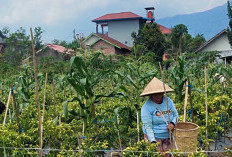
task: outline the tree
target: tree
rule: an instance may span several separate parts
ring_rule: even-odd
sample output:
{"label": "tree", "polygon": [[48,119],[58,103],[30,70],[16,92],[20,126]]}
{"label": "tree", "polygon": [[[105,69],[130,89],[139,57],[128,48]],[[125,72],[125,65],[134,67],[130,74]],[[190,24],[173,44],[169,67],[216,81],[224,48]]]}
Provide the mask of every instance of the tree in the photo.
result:
{"label": "tree", "polygon": [[188,34],[188,29],[185,25],[181,24],[177,24],[179,25],[174,26],[173,30],[172,28],[171,41],[174,49],[175,48],[179,50],[176,52],[180,54],[182,52],[182,48],[185,35]]}
{"label": "tree", "polygon": [[43,45],[42,44],[42,38],[41,40],[42,36],[43,31],[44,32],[41,28],[42,27],[35,27],[34,32],[34,39],[35,51],[37,51],[41,49]]}
{"label": "tree", "polygon": [[21,27],[22,28],[18,29],[15,33],[10,34],[8,38],[6,40],[6,44],[7,46],[5,50],[3,55],[5,62],[7,62],[12,65],[17,66],[21,64],[22,59],[26,58],[27,54],[32,54],[31,45],[31,41],[28,39],[30,39],[29,35],[26,35],[26,30]]}
{"label": "tree", "polygon": [[230,45],[232,46],[232,10],[231,5],[229,0],[227,2],[227,8],[228,14],[227,14],[229,18],[229,28],[227,28],[227,34]]}
{"label": "tree", "polygon": [[56,45],[60,45],[67,48],[68,47],[68,43],[65,41],[60,40],[56,39],[55,39],[51,42]]}
{"label": "tree", "polygon": [[205,43],[206,41],[203,35],[204,34],[199,34],[197,35],[191,39],[191,41],[186,45],[188,45],[187,48],[187,52],[192,52],[196,51],[199,47]]}
{"label": "tree", "polygon": [[147,23],[138,31],[138,34],[134,32],[131,35],[134,40],[135,46],[136,44],[134,52],[137,54],[135,55],[140,55],[145,54],[149,52],[153,52],[155,55],[155,60],[161,60],[164,53],[166,42],[165,37],[160,30],[157,24],[155,23],[151,24]]}

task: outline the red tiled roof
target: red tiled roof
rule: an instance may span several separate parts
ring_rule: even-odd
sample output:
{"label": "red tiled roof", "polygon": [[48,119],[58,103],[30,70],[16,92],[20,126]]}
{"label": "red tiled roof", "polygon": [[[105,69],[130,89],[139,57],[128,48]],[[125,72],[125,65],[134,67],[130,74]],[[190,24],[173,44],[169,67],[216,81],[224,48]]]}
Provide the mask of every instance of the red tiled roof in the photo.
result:
{"label": "red tiled roof", "polygon": [[125,19],[138,18],[142,18],[142,17],[138,15],[131,12],[119,12],[121,13],[117,13],[107,14],[93,20],[91,21],[95,22],[99,21],[112,20]]}
{"label": "red tiled roof", "polygon": [[96,35],[106,41],[107,41],[112,44],[124,49],[131,50],[130,47],[129,47],[118,41],[114,39],[104,35],[100,34],[94,34]]}
{"label": "red tiled roof", "polygon": [[52,49],[61,53],[71,54],[69,53],[74,51],[75,50],[65,48],[65,47],[58,45],[51,44],[47,44],[46,46]]}
{"label": "red tiled roof", "polygon": [[161,32],[164,34],[171,34],[172,33],[171,29],[168,28],[162,25],[158,24],[159,27]]}

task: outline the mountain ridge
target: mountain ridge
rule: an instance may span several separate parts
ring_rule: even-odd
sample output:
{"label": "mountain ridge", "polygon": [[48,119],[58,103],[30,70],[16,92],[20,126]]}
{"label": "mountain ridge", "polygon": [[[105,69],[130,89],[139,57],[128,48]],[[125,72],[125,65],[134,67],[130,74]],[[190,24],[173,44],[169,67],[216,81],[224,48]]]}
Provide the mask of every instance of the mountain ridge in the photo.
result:
{"label": "mountain ridge", "polygon": [[188,28],[189,34],[195,36],[198,34],[203,34],[206,39],[207,40],[208,40],[224,29],[228,27],[229,20],[227,14],[227,2],[226,4],[203,12],[201,12],[189,14],[178,15],[170,17],[163,18],[161,19],[157,19],[156,22],[167,27],[172,28],[176,25],[179,24],[183,24],[187,26]]}

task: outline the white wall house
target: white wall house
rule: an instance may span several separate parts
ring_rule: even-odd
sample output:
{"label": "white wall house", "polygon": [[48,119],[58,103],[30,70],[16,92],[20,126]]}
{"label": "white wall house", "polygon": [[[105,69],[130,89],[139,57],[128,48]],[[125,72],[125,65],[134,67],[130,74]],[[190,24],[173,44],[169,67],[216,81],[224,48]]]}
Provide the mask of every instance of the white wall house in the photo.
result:
{"label": "white wall house", "polygon": [[225,63],[229,62],[230,64],[232,57],[232,49],[227,36],[227,31],[224,29],[219,33],[209,40],[203,45],[195,51],[195,53],[199,53],[212,51],[216,51],[220,52],[220,56],[222,56],[217,60],[220,62],[224,61]]}
{"label": "white wall house", "polygon": [[140,23],[138,19],[134,19],[136,20],[132,20],[116,21],[112,21],[108,22],[108,36],[115,39],[128,46],[131,47],[133,46],[133,40],[131,36],[131,34],[133,31],[138,32],[138,31],[140,27]]}
{"label": "white wall house", "polygon": [[[131,36],[132,32],[136,32],[137,33],[141,26],[147,22],[150,22],[155,20],[153,16],[154,12],[154,7],[149,7],[151,8],[145,8],[147,11],[147,16],[143,17],[131,12],[125,12],[106,14],[91,21],[95,23],[96,23],[96,34],[102,34],[114,39],[127,46],[132,47],[133,45],[133,39]],[[162,33],[165,34],[170,34],[171,30],[163,26],[158,24]],[[100,30],[99,32],[99,28],[100,26]],[[105,31],[107,30],[108,32]]]}
{"label": "white wall house", "polygon": [[[150,8],[145,8],[147,13],[146,17],[143,17],[131,12],[125,12],[106,14],[91,21],[95,23],[96,23],[96,33],[93,33],[88,36],[84,42],[83,40],[83,45],[85,48],[89,48],[95,50],[99,50],[103,51],[103,53],[107,55],[112,54],[121,54],[126,55],[130,54],[131,50],[131,48],[133,45],[133,39],[130,35],[134,32],[138,33],[139,30],[143,24],[152,22],[155,20],[153,16],[154,14],[154,7],[148,7]],[[161,32],[166,35],[171,33],[171,30],[163,26],[158,24],[159,27]]]}

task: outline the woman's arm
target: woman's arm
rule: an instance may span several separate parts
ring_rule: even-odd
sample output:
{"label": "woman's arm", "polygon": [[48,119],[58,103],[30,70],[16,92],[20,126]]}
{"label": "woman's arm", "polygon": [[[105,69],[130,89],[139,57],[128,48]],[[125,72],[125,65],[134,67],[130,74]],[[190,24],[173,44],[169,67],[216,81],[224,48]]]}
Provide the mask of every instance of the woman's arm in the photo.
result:
{"label": "woman's arm", "polygon": [[154,133],[152,127],[152,113],[150,113],[149,109],[148,109],[146,104],[144,105],[143,106],[141,110],[141,119],[146,132],[149,140],[151,142],[156,141],[155,138]]}

